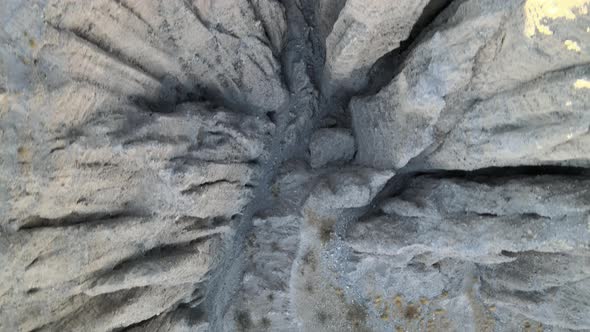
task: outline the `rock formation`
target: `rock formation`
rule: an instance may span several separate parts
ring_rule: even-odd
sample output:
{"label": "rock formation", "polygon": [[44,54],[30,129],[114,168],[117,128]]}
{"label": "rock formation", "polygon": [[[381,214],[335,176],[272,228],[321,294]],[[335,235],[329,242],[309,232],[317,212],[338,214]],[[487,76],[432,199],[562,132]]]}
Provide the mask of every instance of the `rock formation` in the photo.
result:
{"label": "rock formation", "polygon": [[590,331],[590,0],[318,0],[93,0],[4,0],[0,8],[0,280],[0,331]]}

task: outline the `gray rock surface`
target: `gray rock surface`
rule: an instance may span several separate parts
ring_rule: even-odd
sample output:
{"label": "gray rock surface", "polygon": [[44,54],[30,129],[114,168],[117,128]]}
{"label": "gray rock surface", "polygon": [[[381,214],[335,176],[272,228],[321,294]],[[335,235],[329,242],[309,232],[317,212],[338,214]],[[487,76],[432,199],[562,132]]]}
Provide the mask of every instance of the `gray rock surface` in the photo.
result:
{"label": "gray rock surface", "polygon": [[319,130],[313,134],[310,144],[310,165],[314,168],[318,168],[330,164],[343,164],[353,159],[355,152],[355,141],[351,130],[339,128],[326,128]]}
{"label": "gray rock surface", "polygon": [[[475,169],[493,166],[506,166],[556,164],[563,165],[587,165],[588,152],[583,148],[586,137],[588,121],[575,109],[588,103],[584,87],[587,74],[583,64],[588,61],[588,53],[581,48],[588,44],[587,18],[583,13],[584,3],[548,4],[542,1],[527,1],[526,7],[519,1],[472,0],[463,2],[455,2],[420,39],[420,43],[409,53],[398,75],[375,96],[355,99],[350,105],[359,148],[358,161],[372,167],[401,168],[414,158],[421,157],[433,168],[458,169]],[[547,20],[556,32],[550,35],[535,32],[539,28],[530,28],[530,24]],[[571,13],[570,19],[551,19],[554,11]]]}
{"label": "gray rock surface", "polygon": [[[454,178],[440,179],[425,177],[418,178],[402,193],[383,202],[381,209],[383,215],[371,217],[352,226],[348,236],[348,241],[357,255],[353,277],[364,288],[378,288],[377,294],[386,294],[385,298],[395,294],[428,311],[424,304],[436,302],[449,318],[458,304],[451,301],[441,302],[439,297],[444,292],[454,300],[469,299],[469,306],[474,312],[459,320],[478,332],[493,322],[495,330],[518,330],[519,320],[511,321],[514,317],[522,316],[546,326],[580,330],[588,328],[588,267],[590,229],[588,203],[587,178],[548,176],[514,178],[482,177],[472,180]],[[427,318],[421,310],[415,318]],[[493,314],[500,319],[491,321]],[[366,278],[377,278],[374,283]],[[488,318],[481,320],[483,313]]]}
{"label": "gray rock surface", "polygon": [[324,257],[337,239],[337,233],[343,221],[351,220],[363,210],[383,187],[394,173],[363,168],[327,168],[313,169],[301,164],[287,164],[274,185],[273,206],[279,206],[254,221],[255,230],[248,242],[248,264],[237,299],[230,308],[225,319],[225,330],[275,330],[280,331],[327,330],[353,331],[362,324],[357,317],[350,317],[350,308],[355,308],[355,303],[347,303],[340,285],[332,280],[328,260]]}
{"label": "gray rock surface", "polygon": [[[287,97],[281,81],[278,54],[282,46],[286,20],[278,2],[241,2],[239,9],[234,2],[94,1],[90,4],[74,1],[42,2],[9,2],[2,10],[2,86],[2,106],[0,114],[1,205],[0,232],[0,330],[103,331],[129,327],[139,323],[171,330],[182,327],[179,321],[191,316],[187,331],[207,323],[206,315],[192,315],[194,310],[202,310],[206,283],[233,235],[232,225],[253,197],[262,168],[256,163],[267,155],[266,145],[276,129],[264,112],[279,111]],[[268,41],[264,26],[284,27],[273,31]],[[162,322],[150,324],[151,317]]]}
{"label": "gray rock surface", "polygon": [[473,182],[451,179],[420,179],[410,184],[410,188],[399,196],[385,201],[381,207],[384,215],[353,225],[349,238],[352,248],[357,251],[393,256],[390,260],[405,264],[419,256],[421,261],[432,264],[445,258],[456,258],[484,264],[491,264],[514,260],[505,256],[503,252],[536,252],[553,253],[588,249],[587,245],[590,241],[588,181],[580,179],[557,177],[542,177],[524,178],[507,180],[495,179],[491,182]]}
{"label": "gray rock surface", "polygon": [[[428,4],[428,0],[398,0],[393,2],[382,0],[371,1],[355,0],[347,0],[326,39],[326,61],[324,77],[326,87],[330,92],[338,89],[359,90],[366,82],[367,74],[374,63],[385,54],[399,47],[401,42],[408,38],[414,25],[418,20],[424,7]],[[341,4],[334,1],[324,1],[327,13],[333,13]],[[331,19],[331,14],[326,17]]]}
{"label": "gray rock surface", "polygon": [[346,4],[348,0],[319,0],[316,7],[317,13],[318,28],[320,29],[320,36],[321,40],[325,42],[327,38],[330,34],[333,28],[334,24],[338,19],[340,13]]}
{"label": "gray rock surface", "polygon": [[590,331],[590,141],[589,90],[590,0],[433,0],[427,1],[287,0],[2,0],[0,14],[0,331]]}

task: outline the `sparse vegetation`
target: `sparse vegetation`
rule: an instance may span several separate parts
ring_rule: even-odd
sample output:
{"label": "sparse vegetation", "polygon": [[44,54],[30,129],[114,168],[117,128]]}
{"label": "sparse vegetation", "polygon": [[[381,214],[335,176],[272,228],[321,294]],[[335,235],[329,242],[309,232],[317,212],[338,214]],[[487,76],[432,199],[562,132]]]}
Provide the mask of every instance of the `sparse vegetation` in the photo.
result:
{"label": "sparse vegetation", "polygon": [[335,288],[335,292],[338,297],[342,300],[344,300],[344,292],[342,288]]}
{"label": "sparse vegetation", "polygon": [[251,316],[249,311],[243,310],[241,310],[236,312],[235,316],[235,320],[237,327],[239,331],[246,331],[252,328],[252,321]]}
{"label": "sparse vegetation", "polygon": [[275,184],[271,186],[271,193],[274,198],[277,198],[280,194],[280,189],[279,185],[275,183]]}
{"label": "sparse vegetation", "polygon": [[277,241],[273,241],[271,244],[271,249],[274,251],[279,251],[280,249],[280,248]]}
{"label": "sparse vegetation", "polygon": [[321,243],[324,244],[328,242],[331,238],[333,231],[333,227],[336,222],[336,220],[328,218],[322,218],[314,212],[307,210],[306,215],[309,225],[315,228],[318,232],[319,238]]}
{"label": "sparse vegetation", "polygon": [[307,281],[305,287],[306,292],[311,293],[309,294],[313,294],[314,293],[314,289],[313,284],[309,281]]}
{"label": "sparse vegetation", "polygon": [[320,229],[319,231],[319,235],[321,243],[324,244],[328,242],[329,242],[333,233],[333,229],[332,227],[327,225],[323,225]]}
{"label": "sparse vegetation", "polygon": [[316,314],[316,318],[319,323],[323,325],[326,323],[329,318],[328,314],[327,314],[323,311],[318,311]]}
{"label": "sparse vegetation", "polygon": [[406,319],[411,320],[416,319],[419,315],[419,311],[418,307],[414,306],[413,304],[409,304],[406,308],[405,313],[404,315]]}
{"label": "sparse vegetation", "polygon": [[265,329],[269,329],[271,326],[271,322],[269,318],[265,317],[263,317],[260,322],[260,326]]}
{"label": "sparse vegetation", "polygon": [[317,268],[317,258],[315,252],[312,250],[310,250],[306,252],[302,259],[304,264],[307,266],[308,266],[315,272]]}
{"label": "sparse vegetation", "polygon": [[357,328],[365,324],[368,315],[365,307],[358,303],[352,303],[347,305],[346,319],[356,328]]}
{"label": "sparse vegetation", "polygon": [[403,297],[401,295],[397,295],[394,299],[394,303],[398,310],[401,311],[403,307]]}

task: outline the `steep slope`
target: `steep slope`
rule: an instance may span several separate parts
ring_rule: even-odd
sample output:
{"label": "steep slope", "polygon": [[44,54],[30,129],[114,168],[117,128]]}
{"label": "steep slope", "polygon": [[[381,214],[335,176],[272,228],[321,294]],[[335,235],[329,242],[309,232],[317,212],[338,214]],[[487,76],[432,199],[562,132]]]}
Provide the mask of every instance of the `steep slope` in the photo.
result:
{"label": "steep slope", "polygon": [[589,87],[590,0],[433,0],[429,1],[287,0],[39,0],[29,1],[5,0],[0,9],[0,264],[0,331],[533,331],[590,330],[590,256]]}

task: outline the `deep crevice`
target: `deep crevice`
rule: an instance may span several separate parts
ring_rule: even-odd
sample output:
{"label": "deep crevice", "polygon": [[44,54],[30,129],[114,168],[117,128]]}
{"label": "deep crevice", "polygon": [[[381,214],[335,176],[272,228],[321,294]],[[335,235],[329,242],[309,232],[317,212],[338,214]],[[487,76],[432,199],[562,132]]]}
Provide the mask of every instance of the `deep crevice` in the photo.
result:
{"label": "deep crevice", "polygon": [[[381,204],[386,200],[403,192],[409,188],[409,184],[415,179],[419,177],[425,176],[438,179],[447,179],[449,178],[462,179],[478,183],[487,184],[526,177],[547,176],[561,176],[574,177],[581,180],[590,178],[590,169],[581,167],[544,165],[540,166],[491,167],[469,171],[461,170],[436,170],[406,171],[402,169],[393,177],[388,182],[370,204],[371,208],[358,219],[364,219],[379,213]],[[529,217],[537,219],[546,217],[535,214],[531,214]]]}
{"label": "deep crevice", "polygon": [[[225,185],[223,184],[238,186],[240,185],[240,181],[233,181],[225,179],[220,179],[220,180],[204,182],[199,184],[191,184],[185,189],[181,191],[181,194],[184,195],[199,194],[211,187],[215,187],[221,185]],[[248,184],[245,185],[248,186]]]}
{"label": "deep crevice", "polygon": [[367,95],[372,95],[376,93],[391,82],[392,79],[400,73],[403,64],[411,52],[416,46],[417,42],[425,32],[429,31],[431,25],[437,18],[443,12],[453,3],[453,0],[431,0],[425,7],[421,15],[413,27],[409,37],[405,40],[401,42],[399,47],[386,54],[376,61],[369,73],[368,82],[367,86],[356,95],[360,96]]}
{"label": "deep crevice", "polygon": [[329,115],[335,117],[336,122],[342,127],[348,128],[352,127],[351,115],[348,109],[350,102],[353,98],[373,95],[389,84],[394,77],[397,76],[402,69],[402,65],[423,35],[429,31],[431,25],[437,18],[442,13],[453,3],[465,1],[466,0],[431,0],[428,5],[424,8],[420,17],[413,27],[409,37],[405,40],[401,42],[399,47],[391,51],[383,56],[374,63],[368,74],[367,83],[364,87],[357,91],[340,91],[331,96],[326,95],[323,90],[320,102],[323,110],[323,116]]}
{"label": "deep crevice", "polygon": [[473,180],[483,176],[489,177],[500,178],[523,176],[552,175],[577,176],[590,176],[590,169],[582,167],[546,165],[539,165],[537,166],[524,166],[502,167],[491,167],[478,169],[469,171],[463,170],[439,170],[435,169],[416,172],[416,176],[427,175],[432,177],[447,178],[464,178]]}
{"label": "deep crevice", "polygon": [[37,216],[32,216],[26,219],[18,229],[20,231],[24,231],[33,230],[41,228],[56,228],[80,226],[95,226],[99,224],[118,222],[125,219],[136,218],[140,218],[144,215],[138,211],[124,210],[120,210],[118,211],[89,213],[77,212],[73,212],[65,216],[57,218],[49,218]]}
{"label": "deep crevice", "polygon": [[194,253],[192,247],[220,235],[218,234],[211,234],[196,238],[186,242],[178,243],[163,244],[150,249],[146,251],[130,257],[119,262],[109,270],[99,275],[95,276],[99,278],[110,275],[114,271],[122,270],[139,262],[163,258],[173,258],[180,255]]}

